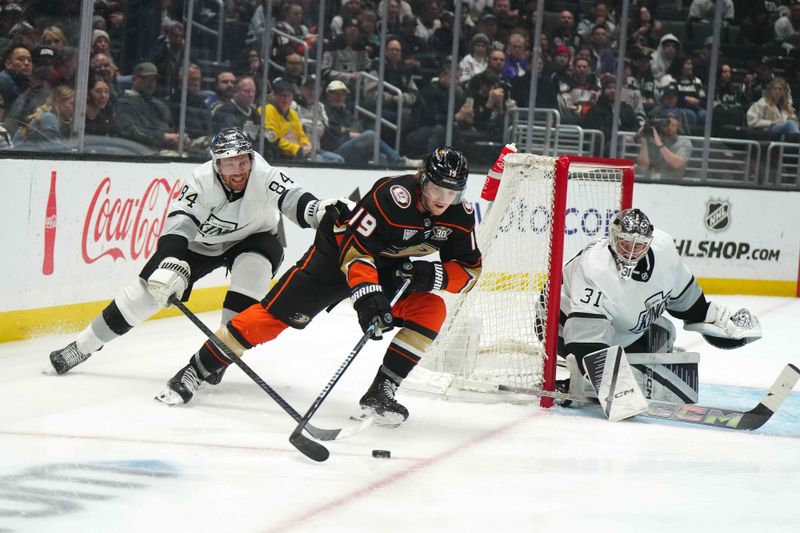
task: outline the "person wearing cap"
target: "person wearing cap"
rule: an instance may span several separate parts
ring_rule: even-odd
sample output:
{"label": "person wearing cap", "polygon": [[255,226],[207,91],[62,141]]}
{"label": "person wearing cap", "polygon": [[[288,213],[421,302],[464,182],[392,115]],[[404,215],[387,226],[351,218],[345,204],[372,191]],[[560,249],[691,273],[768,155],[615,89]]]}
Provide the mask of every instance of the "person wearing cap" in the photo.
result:
{"label": "person wearing cap", "polygon": [[52,91],[52,87],[49,82],[53,77],[56,58],[56,51],[50,47],[38,46],[32,52],[33,66],[31,74],[30,85],[14,102],[8,113],[6,120],[6,126],[13,135],[19,126],[25,123],[26,118],[33,113],[35,109],[44,104]]}
{"label": "person wearing cap", "polygon": [[651,71],[657,83],[662,76],[666,74],[675,56],[682,53],[682,46],[680,42],[674,34],[668,33],[661,38],[658,46],[651,59]]}
{"label": "person wearing cap", "polygon": [[459,80],[462,83],[469,81],[470,79],[486,70],[488,63],[488,54],[490,43],[488,36],[482,33],[477,33],[470,39],[470,44],[469,53],[461,60],[459,64],[462,74]]}
{"label": "person wearing cap", "polygon": [[12,45],[23,45],[32,50],[39,42],[39,36],[35,27],[26,21],[21,21],[13,26],[9,31],[8,36]]}
{"label": "person wearing cap", "polygon": [[96,29],[92,31],[91,46],[91,51],[92,55],[99,53],[110,55],[110,39],[109,35],[105,30]]}
{"label": "person wearing cap", "polygon": [[359,36],[358,23],[357,19],[346,19],[344,23],[342,34],[333,40],[330,50],[326,50],[323,55],[323,77],[330,80],[339,80],[351,86],[360,75],[360,72],[368,69],[371,63],[370,58],[363,41]]}
{"label": "person wearing cap", "polygon": [[15,45],[6,49],[3,55],[3,69],[0,73],[0,96],[4,99],[5,105],[5,109],[9,110],[15,101],[30,85],[30,80],[32,73],[32,56],[30,51],[27,47],[20,45]]}
{"label": "person wearing cap", "polygon": [[231,100],[215,107],[212,111],[214,130],[219,130],[232,127],[240,128],[253,138],[257,137],[262,120],[255,103],[257,86],[255,80],[250,76],[240,76],[235,83],[235,88]]}
{"label": "person wearing cap", "polygon": [[651,119],[658,119],[662,117],[666,111],[674,111],[680,122],[678,132],[679,134],[688,135],[690,132],[690,125],[685,110],[678,107],[680,94],[675,85],[664,88],[660,98],[660,103],[652,107],[648,115]]}
{"label": "person wearing cap", "polygon": [[561,83],[568,79],[571,75],[571,51],[569,47],[563,44],[554,46],[552,60],[544,67],[543,75],[550,80],[551,85],[557,90]]}
{"label": "person wearing cap", "polygon": [[312,148],[310,140],[305,131],[297,113],[292,107],[297,88],[293,83],[282,78],[278,78],[273,82],[269,101],[260,113],[264,118],[263,125],[266,139],[274,148],[276,159],[289,159],[304,160],[309,158]]}
{"label": "person wearing cap", "polygon": [[[149,62],[143,62],[136,65],[133,72],[132,88],[126,91],[119,99],[116,105],[116,123],[118,135],[158,150],[174,150],[178,147],[180,140],[173,124],[169,108],[164,101],[154,96],[156,88],[158,71],[155,65]],[[188,148],[191,140],[185,136],[184,147]]]}
{"label": "person wearing cap", "polygon": [[679,179],[684,176],[686,165],[692,153],[692,145],[690,141],[678,134],[680,123],[679,112],[675,109],[667,109],[662,114],[662,121],[656,126],[646,125],[638,130],[637,137],[641,143],[637,163],[640,168],[646,172],[646,176],[654,178],[671,179]]}
{"label": "person wearing cap", "polygon": [[[344,158],[346,163],[354,165],[365,165],[372,159],[376,134],[371,130],[362,131],[362,126],[355,115],[345,106],[349,90],[345,84],[338,80],[332,80],[326,88],[326,102],[325,106],[329,121],[329,126],[322,138],[322,149],[335,152]],[[403,157],[382,140],[379,140],[379,161],[381,165],[404,166],[413,166],[410,161]]]}
{"label": "person wearing cap", "polygon": [[[583,128],[599,130],[603,132],[606,141],[605,146],[606,153],[601,154],[607,158],[610,143],[614,117],[613,107],[617,89],[617,81],[614,76],[608,75],[602,78],[601,92],[594,104],[580,123]],[[626,101],[620,101],[618,131],[636,131],[640,125],[633,108]]]}
{"label": "person wearing cap", "polygon": [[789,6],[789,12],[775,21],[774,26],[774,34],[775,38],[788,53],[800,48],[800,0],[792,0]]}
{"label": "person wearing cap", "polygon": [[[315,91],[316,83],[316,75],[310,74],[304,79],[299,88],[299,93],[296,99],[297,106],[296,111],[304,130],[311,140],[311,144],[317,148],[314,161],[338,164],[345,162],[344,158],[337,153],[321,149],[321,139],[329,126],[329,120],[325,107],[316,97]],[[321,91],[325,87],[321,85]]]}
{"label": "person wearing cap", "polygon": [[491,13],[483,14],[478,21],[477,31],[485,35],[489,38],[491,48],[495,47],[495,43],[502,43],[500,39],[499,26],[497,16]]}

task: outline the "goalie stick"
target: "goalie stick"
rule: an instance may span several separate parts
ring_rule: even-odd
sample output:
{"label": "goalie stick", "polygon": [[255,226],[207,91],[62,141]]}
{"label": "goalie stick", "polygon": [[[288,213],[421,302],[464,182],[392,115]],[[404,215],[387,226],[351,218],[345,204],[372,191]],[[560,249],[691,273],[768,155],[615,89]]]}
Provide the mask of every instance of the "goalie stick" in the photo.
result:
{"label": "goalie stick", "polygon": [[[763,426],[787,398],[800,377],[800,371],[794,364],[787,364],[762,400],[753,408],[748,411],[740,411],[723,408],[688,404],[681,404],[663,401],[649,401],[648,410],[639,416],[730,429],[752,431]],[[570,394],[556,391],[548,391],[538,388],[530,388],[502,385],[497,385],[498,390],[508,392],[552,398],[558,400],[569,400],[582,403],[599,404],[599,400],[595,398]]]}
{"label": "goalie stick", "polygon": [[[190,310],[173,295],[169,301],[174,305],[212,341],[220,350],[264,391],[297,422],[302,419],[301,415],[254,371],[230,350],[228,346],[213,332]],[[358,424],[353,424],[347,427],[335,429],[325,429],[316,427],[310,424],[306,424],[305,428],[308,433],[315,438],[322,441],[328,441],[346,438],[361,432],[369,426],[373,420],[369,418]],[[308,447],[312,449],[315,445],[326,452],[325,448],[309,439]],[[319,449],[316,453],[322,453]]]}
{"label": "goalie stick", "polygon": [[[329,453],[327,449],[305,437],[302,433],[303,429],[309,424],[309,420],[315,413],[352,362],[371,337],[377,324],[373,321],[354,347],[319,394],[290,436],[289,441],[302,453],[311,459],[320,462],[327,460]],[[390,302],[390,308],[396,304],[411,282],[411,278],[405,278]]]}

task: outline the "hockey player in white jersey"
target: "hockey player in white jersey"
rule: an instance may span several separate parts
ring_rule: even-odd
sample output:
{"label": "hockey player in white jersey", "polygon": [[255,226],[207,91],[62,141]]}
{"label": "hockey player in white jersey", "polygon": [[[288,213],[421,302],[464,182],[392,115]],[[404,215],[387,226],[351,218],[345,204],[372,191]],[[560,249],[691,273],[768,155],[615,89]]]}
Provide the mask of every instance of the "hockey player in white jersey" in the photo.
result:
{"label": "hockey player in white jersey", "polygon": [[[170,296],[175,295],[186,302],[194,282],[220,267],[226,266],[230,273],[230,284],[223,305],[221,324],[225,325],[232,317],[263,298],[269,288],[269,282],[283,260],[283,249],[277,237],[277,229],[281,213],[302,228],[316,228],[329,205],[335,204],[339,199],[322,200],[296,186],[294,180],[270,165],[253,149],[251,138],[238,127],[220,130],[211,140],[211,160],[197,167],[186,181],[178,198],[172,202],[156,251],[143,268],[138,279],[124,289],[69,345],[50,354],[51,369],[47,373],[63,374],[85,360],[107,343],[124,334],[168,304]],[[219,382],[220,373],[205,380],[211,383]]]}
{"label": "hockey player in white jersey", "polygon": [[[623,374],[629,371],[625,353],[650,354],[639,360],[649,364],[633,365],[633,381],[646,387],[658,380],[660,397],[653,398],[651,390],[645,392],[644,397],[689,403],[696,401],[697,385],[696,359],[683,362],[680,354],[664,355],[674,352],[675,327],[663,314],[666,310],[672,316],[684,322],[684,329],[700,332],[711,345],[725,349],[737,348],[761,337],[761,329],[757,319],[745,308],[733,313],[724,305],[708,301],[693,275],[682,262],[670,235],[653,227],[647,216],[640,209],[626,209],[613,218],[608,237],[591,243],[564,266],[561,293],[559,341],[559,355],[567,358],[567,366],[589,379],[583,380],[573,374],[568,384],[570,392],[583,394],[592,388],[604,402],[609,389],[599,390],[601,378],[612,378],[613,371]],[[628,391],[630,383],[620,381],[610,392]],[[647,405],[637,388],[640,398],[633,398],[637,410]],[[662,374],[652,375],[655,367]]]}

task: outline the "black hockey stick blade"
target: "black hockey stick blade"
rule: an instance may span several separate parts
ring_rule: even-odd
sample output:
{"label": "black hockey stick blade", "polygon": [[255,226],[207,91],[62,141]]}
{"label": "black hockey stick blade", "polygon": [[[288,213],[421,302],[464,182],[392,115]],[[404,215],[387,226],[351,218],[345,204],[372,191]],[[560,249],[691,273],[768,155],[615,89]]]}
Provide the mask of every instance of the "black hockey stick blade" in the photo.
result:
{"label": "black hockey stick blade", "polygon": [[[173,296],[169,301],[174,305],[194,324],[235,364],[263,390],[298,423],[302,419],[301,415],[273,389],[256,373],[238,357],[233,354],[228,346],[179,300]],[[372,420],[368,420],[342,428],[332,429],[324,429],[308,424],[304,428],[313,437],[322,441],[328,441],[341,439],[357,434],[371,425]]]}
{"label": "black hockey stick blade", "polygon": [[[800,371],[794,364],[787,364],[765,396],[753,409],[744,412],[730,409],[689,404],[681,404],[663,401],[649,401],[648,411],[639,416],[728,429],[752,431],[761,427],[768,421],[786,399],[800,378]],[[499,385],[498,390],[508,392],[548,397],[563,401],[567,400],[581,403],[600,404],[596,398],[534,388]]]}
{"label": "black hockey stick blade", "polygon": [[[327,458],[327,454],[323,459],[318,459],[307,453],[308,443],[302,440],[306,438],[302,435],[302,431],[327,397],[331,391],[355,358],[372,336],[376,324],[372,323],[368,328],[325,386],[299,422],[297,426],[290,436],[289,441],[302,453],[315,460],[323,461]],[[390,308],[399,300],[411,282],[411,278],[406,278],[396,292],[390,302]],[[372,421],[368,419],[359,423],[363,424],[368,424]]]}

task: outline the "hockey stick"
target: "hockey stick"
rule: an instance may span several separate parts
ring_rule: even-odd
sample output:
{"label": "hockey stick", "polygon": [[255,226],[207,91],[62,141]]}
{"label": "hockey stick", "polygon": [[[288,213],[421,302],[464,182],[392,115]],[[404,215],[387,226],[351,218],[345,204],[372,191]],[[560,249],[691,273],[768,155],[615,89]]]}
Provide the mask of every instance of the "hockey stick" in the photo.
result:
{"label": "hockey stick", "polygon": [[[738,411],[724,408],[687,404],[681,404],[663,401],[649,401],[648,410],[640,416],[729,429],[751,431],[762,427],[773,415],[788,396],[800,377],[800,370],[794,364],[787,364],[762,400],[753,408],[748,411]],[[599,404],[599,399],[554,391],[547,391],[540,389],[500,385],[496,388],[501,391],[547,397],[559,400],[568,400],[582,403]]]}
{"label": "hockey stick", "polygon": [[[169,298],[170,303],[174,305],[212,341],[224,354],[230,360],[235,364],[263,390],[298,423],[302,419],[301,415],[254,371],[230,350],[228,346],[213,332],[190,310],[173,295]],[[368,419],[359,424],[354,424],[344,428],[334,429],[322,429],[307,423],[305,428],[311,436],[319,440],[326,441],[341,439],[357,434],[371,425],[372,419]],[[309,440],[309,447],[317,446],[325,450],[322,446]]]}
{"label": "hockey stick", "polygon": [[[329,456],[328,450],[307,438],[302,433],[303,429],[308,425],[311,418],[358,354],[372,336],[377,324],[373,321],[325,386],[302,418],[289,438],[290,443],[296,447],[299,451],[311,459],[320,462],[325,461]],[[411,278],[406,278],[391,300],[389,307],[393,307],[405,291],[411,282]],[[372,421],[371,417],[364,421]]]}

